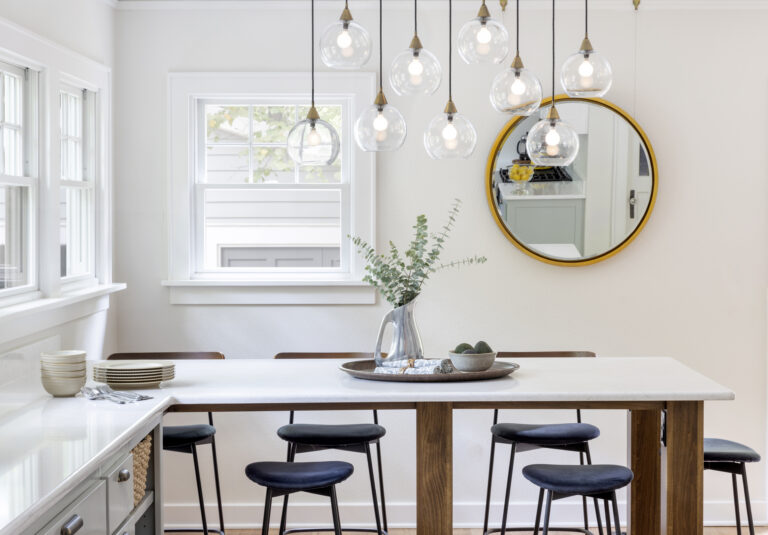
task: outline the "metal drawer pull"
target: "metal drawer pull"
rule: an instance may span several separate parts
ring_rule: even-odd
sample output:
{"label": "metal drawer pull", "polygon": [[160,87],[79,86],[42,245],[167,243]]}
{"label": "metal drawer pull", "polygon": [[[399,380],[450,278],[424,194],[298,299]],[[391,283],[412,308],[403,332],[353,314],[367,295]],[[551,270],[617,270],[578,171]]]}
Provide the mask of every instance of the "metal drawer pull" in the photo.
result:
{"label": "metal drawer pull", "polygon": [[75,514],[63,525],[60,531],[61,535],[73,535],[77,532],[83,527],[84,523],[82,519],[79,515]]}
{"label": "metal drawer pull", "polygon": [[117,481],[120,482],[124,482],[129,480],[131,476],[130,471],[127,469],[123,469],[119,471]]}

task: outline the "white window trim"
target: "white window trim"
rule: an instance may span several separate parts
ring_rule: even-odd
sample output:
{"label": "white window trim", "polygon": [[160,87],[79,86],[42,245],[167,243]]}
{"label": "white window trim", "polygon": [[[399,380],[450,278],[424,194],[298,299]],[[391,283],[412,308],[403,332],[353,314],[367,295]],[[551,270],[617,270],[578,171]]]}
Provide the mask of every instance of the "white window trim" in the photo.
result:
{"label": "white window trim", "polygon": [[[34,263],[37,285],[26,292],[0,298],[0,343],[22,336],[20,328],[25,325],[37,332],[66,322],[108,306],[107,295],[125,288],[125,284],[112,284],[112,238],[111,105],[111,71],[108,67],[0,17],[0,61],[24,66],[37,73],[37,119],[32,125],[39,140],[34,145],[34,159],[38,170],[38,184],[34,202],[36,231],[34,245],[37,257]],[[87,281],[78,280],[70,284],[60,278],[58,219],[58,207],[60,191],[59,92],[61,82],[95,92],[98,121],[94,130],[97,159],[95,166],[98,177],[95,194],[95,276]]]}
{"label": "white window trim", "polygon": [[[254,96],[282,95],[309,100],[309,73],[171,73],[169,77],[168,95],[169,237],[169,277],[161,283],[169,288],[171,304],[371,304],[375,302],[375,290],[362,281],[365,263],[350,249],[348,271],[324,274],[235,272],[196,274],[194,187],[197,136],[196,125],[199,101],[211,98],[241,98],[252,101]],[[349,183],[340,185],[349,188],[349,220],[352,226],[351,232],[372,244],[375,237],[375,159],[373,154],[361,152],[354,146],[353,133],[354,120],[373,100],[375,93],[375,75],[371,73],[316,73],[317,100],[339,98],[339,93],[323,95],[322,87],[346,87],[345,97],[349,98],[351,111],[344,119],[342,142]]]}

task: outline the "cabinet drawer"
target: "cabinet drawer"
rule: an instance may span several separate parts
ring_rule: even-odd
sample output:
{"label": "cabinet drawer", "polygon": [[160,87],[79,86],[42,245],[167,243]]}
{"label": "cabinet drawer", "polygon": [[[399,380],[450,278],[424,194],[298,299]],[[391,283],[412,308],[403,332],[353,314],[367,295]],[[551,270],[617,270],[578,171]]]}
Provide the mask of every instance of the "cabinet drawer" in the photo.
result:
{"label": "cabinet drawer", "polygon": [[44,535],[107,535],[107,518],[106,511],[107,491],[105,482],[101,481],[83,497],[71,506],[39,534]]}
{"label": "cabinet drawer", "polygon": [[124,521],[133,509],[133,457],[130,453],[107,477],[108,524],[109,528],[109,533],[112,534]]}

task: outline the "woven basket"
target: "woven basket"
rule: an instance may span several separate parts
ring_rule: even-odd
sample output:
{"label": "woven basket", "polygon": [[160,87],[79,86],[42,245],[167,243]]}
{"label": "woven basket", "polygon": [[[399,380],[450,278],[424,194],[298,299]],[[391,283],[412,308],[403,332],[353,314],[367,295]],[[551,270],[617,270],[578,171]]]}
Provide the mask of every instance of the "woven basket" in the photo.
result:
{"label": "woven basket", "polygon": [[134,495],[134,508],[142,500],[146,492],[146,485],[148,469],[152,451],[152,435],[148,434],[132,451],[133,457]]}

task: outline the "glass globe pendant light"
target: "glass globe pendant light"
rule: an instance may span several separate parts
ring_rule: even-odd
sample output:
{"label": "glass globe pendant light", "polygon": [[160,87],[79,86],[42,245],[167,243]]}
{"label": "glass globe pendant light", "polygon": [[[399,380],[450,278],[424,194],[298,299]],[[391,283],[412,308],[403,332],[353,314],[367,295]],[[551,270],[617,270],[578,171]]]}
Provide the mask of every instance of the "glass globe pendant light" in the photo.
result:
{"label": "glass globe pendant light", "polygon": [[585,0],[585,35],[579,51],[566,59],[561,70],[561,82],[566,93],[571,97],[592,98],[602,97],[608,92],[612,84],[612,70],[609,62],[601,55],[595,52],[588,36],[588,0]]}
{"label": "glass globe pendant light", "polygon": [[477,17],[464,24],[458,35],[458,53],[467,64],[486,63],[500,63],[507,56],[509,49],[509,35],[504,25],[492,19],[485,0],[482,0],[482,4],[478,12]]}
{"label": "glass globe pendant light", "polygon": [[430,122],[424,134],[424,142],[425,148],[430,157],[434,159],[467,158],[473,153],[477,142],[477,134],[473,125],[466,117],[459,113],[452,99],[452,40],[451,36],[452,16],[452,0],[449,0],[449,51],[448,74],[448,88],[449,98],[443,113],[437,115]]}
{"label": "glass globe pendant light", "polygon": [[542,97],[542,87],[536,76],[529,70],[525,68],[519,54],[519,35],[520,31],[519,0],[516,1],[516,55],[511,66],[497,75],[492,84],[490,95],[491,104],[498,112],[510,113],[516,116],[528,116],[539,108]]}
{"label": "glass globe pendant light", "polygon": [[338,21],[326,27],[320,39],[320,52],[323,63],[327,66],[335,69],[352,70],[360,68],[369,60],[371,53],[371,41],[368,32],[360,25],[354,21],[348,6],[348,0],[345,0],[345,7]]}
{"label": "glass globe pendant light", "polygon": [[535,165],[557,167],[570,165],[575,159],[579,150],[579,139],[575,130],[561,119],[555,105],[555,0],[552,0],[552,98],[551,107],[546,117],[535,124],[528,134],[526,144],[526,149],[531,160]]}
{"label": "glass globe pendant light", "polygon": [[417,0],[414,0],[414,36],[408,48],[395,56],[391,67],[389,81],[394,91],[399,95],[430,95],[438,89],[441,81],[442,71],[439,61],[431,52],[424,48],[418,35],[417,16]]}
{"label": "glass globe pendant light", "polygon": [[379,0],[379,91],[372,106],[366,108],[358,118],[355,125],[355,139],[361,150],[369,152],[378,151],[393,151],[398,149],[403,145],[407,132],[405,119],[397,109],[388,103],[383,91],[383,17],[382,0]]}
{"label": "glass globe pendant light", "polygon": [[339,136],[333,126],[321,119],[315,106],[314,63],[314,0],[311,0],[311,51],[312,56],[311,81],[311,105],[307,117],[294,125],[287,136],[286,148],[291,159],[299,165],[331,165],[338,156],[340,148]]}

